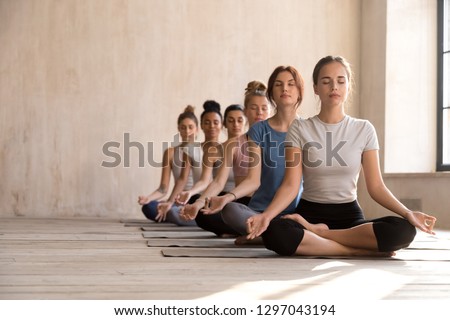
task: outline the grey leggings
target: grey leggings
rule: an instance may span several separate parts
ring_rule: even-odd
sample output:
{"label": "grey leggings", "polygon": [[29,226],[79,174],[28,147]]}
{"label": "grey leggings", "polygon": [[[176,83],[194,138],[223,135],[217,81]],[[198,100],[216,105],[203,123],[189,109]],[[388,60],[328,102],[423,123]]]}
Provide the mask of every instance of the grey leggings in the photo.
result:
{"label": "grey leggings", "polygon": [[258,214],[260,213],[251,209],[247,206],[243,204],[235,202],[230,202],[223,208],[221,213],[223,221],[240,235],[244,235],[248,234],[247,229],[247,219],[254,215]]}
{"label": "grey leggings", "polygon": [[176,205],[174,205],[168,212],[166,216],[166,222],[168,222],[173,223],[179,226],[195,226],[197,225],[195,220],[191,220],[187,221],[182,219],[180,216],[180,211],[181,207]]}

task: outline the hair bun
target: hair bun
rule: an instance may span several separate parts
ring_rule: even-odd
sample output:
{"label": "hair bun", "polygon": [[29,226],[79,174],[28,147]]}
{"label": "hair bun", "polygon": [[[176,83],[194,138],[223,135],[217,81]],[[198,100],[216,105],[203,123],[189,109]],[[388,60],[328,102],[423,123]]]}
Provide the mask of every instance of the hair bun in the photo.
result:
{"label": "hair bun", "polygon": [[221,108],[219,103],[213,100],[208,100],[204,102],[203,107],[206,113],[207,112],[216,112],[220,114],[220,108]]}
{"label": "hair bun", "polygon": [[247,84],[247,88],[245,90],[245,95],[247,95],[257,93],[265,93],[265,92],[267,89],[266,85],[263,82],[255,80],[253,81],[252,81]]}
{"label": "hair bun", "polygon": [[195,107],[191,105],[189,105],[184,109],[184,113],[194,113]]}

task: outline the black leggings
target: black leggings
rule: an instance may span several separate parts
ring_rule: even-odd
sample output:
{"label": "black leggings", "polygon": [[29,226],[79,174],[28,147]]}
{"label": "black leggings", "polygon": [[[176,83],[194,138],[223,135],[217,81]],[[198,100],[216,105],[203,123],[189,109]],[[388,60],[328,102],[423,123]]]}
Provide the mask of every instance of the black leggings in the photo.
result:
{"label": "black leggings", "polygon": [[[316,203],[301,199],[296,209],[299,214],[309,222],[314,224],[319,223],[324,223],[331,229],[347,229],[365,223],[373,223],[373,228],[377,242],[379,252],[388,252],[395,251],[408,246],[413,240],[416,234],[416,229],[407,220],[400,217],[388,216],[370,220],[365,219],[361,208],[356,200],[350,203],[336,204],[326,204]],[[269,249],[281,255],[289,256],[294,254],[297,248],[303,239],[305,227],[295,221],[288,219],[280,219],[279,217],[272,220],[269,226],[262,236],[265,246]]]}

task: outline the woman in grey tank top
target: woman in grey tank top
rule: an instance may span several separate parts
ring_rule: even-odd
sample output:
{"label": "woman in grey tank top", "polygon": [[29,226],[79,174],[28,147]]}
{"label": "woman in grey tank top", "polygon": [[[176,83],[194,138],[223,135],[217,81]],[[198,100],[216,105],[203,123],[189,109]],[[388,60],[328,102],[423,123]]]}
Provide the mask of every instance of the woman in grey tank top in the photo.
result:
{"label": "woman in grey tank top", "polygon": [[[194,113],[194,107],[189,105],[185,108],[184,112],[179,115],[177,123],[178,125],[178,131],[182,141],[180,145],[166,149],[163,156],[163,164],[160,183],[159,187],[147,196],[142,195],[138,197],[138,202],[142,207],[142,211],[147,218],[151,220],[155,220],[158,214],[157,207],[160,201],[167,195],[171,173],[175,180],[179,179],[182,170],[183,162],[183,155],[182,148],[194,142],[198,129],[198,120]],[[194,184],[191,172],[188,177],[186,187],[190,187]]]}

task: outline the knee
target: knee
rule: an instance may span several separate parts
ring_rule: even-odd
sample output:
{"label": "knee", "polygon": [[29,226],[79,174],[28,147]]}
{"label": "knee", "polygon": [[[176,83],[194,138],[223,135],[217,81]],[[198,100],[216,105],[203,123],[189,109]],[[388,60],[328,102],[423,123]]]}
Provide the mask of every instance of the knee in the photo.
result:
{"label": "knee", "polygon": [[246,221],[247,217],[242,211],[241,204],[234,202],[229,202],[223,209],[220,214],[222,219],[225,224],[237,232],[241,235],[247,234],[247,228]]}
{"label": "knee", "polygon": [[228,224],[233,223],[231,222],[235,220],[236,213],[238,212],[237,207],[237,203],[233,202],[229,202],[231,203],[226,204],[222,210],[221,213],[222,218],[225,223]]}
{"label": "knee", "polygon": [[200,211],[200,213],[199,211],[195,218],[195,222],[196,222],[198,226],[204,229],[204,227],[206,223],[206,218],[204,214]]}
{"label": "knee", "polygon": [[378,243],[378,247],[379,251],[384,252],[396,251],[397,250],[408,247],[414,239],[416,235],[416,228],[412,225],[405,219],[397,217],[387,217],[381,222],[374,222],[374,230]]}
{"label": "knee", "polygon": [[273,219],[267,229],[262,235],[263,241],[266,248],[275,252],[280,255],[285,256],[290,256],[294,255],[296,251],[298,246],[303,238],[304,234],[304,230],[299,224],[294,221],[286,219]]}
{"label": "knee", "polygon": [[157,215],[157,211],[158,201],[152,201],[142,206],[142,211],[146,218],[154,221]]}
{"label": "knee", "polygon": [[166,217],[166,221],[178,224],[178,223],[181,219],[179,215],[180,211],[180,208],[177,206],[172,206],[172,208],[167,212]]}
{"label": "knee", "polygon": [[212,215],[206,215],[199,211],[195,219],[195,221],[196,225],[200,227],[201,229],[212,232],[219,236],[220,236],[220,233],[216,232],[215,228],[214,230],[214,225],[215,217]]}

